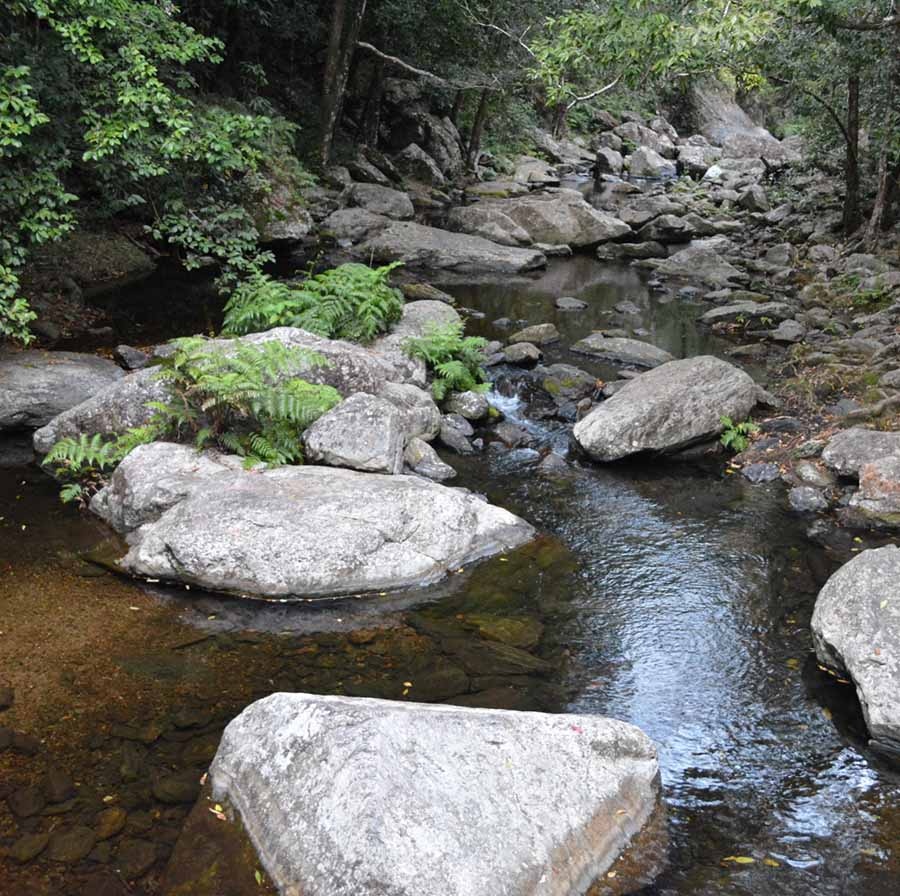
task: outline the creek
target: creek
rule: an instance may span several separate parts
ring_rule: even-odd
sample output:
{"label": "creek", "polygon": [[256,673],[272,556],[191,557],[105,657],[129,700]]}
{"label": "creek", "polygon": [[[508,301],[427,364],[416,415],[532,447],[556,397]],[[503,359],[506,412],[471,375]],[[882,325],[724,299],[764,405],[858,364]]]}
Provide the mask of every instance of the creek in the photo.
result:
{"label": "creek", "polygon": [[[811,651],[809,622],[817,590],[846,557],[810,541],[778,485],[755,486],[722,469],[651,461],[605,467],[578,464],[558,479],[536,475],[536,451],[488,448],[481,456],[447,459],[461,472],[458,481],[536,524],[543,536],[520,552],[478,565],[428,589],[356,602],[345,600],[319,605],[253,603],[134,584],[81,559],[106,536],[100,524],[58,504],[53,483],[32,466],[0,467],[0,665],[16,690],[16,704],[0,720],[43,741],[36,756],[0,752],[0,784],[9,791],[40,780],[52,766],[64,767],[78,785],[76,798],[59,813],[49,808],[18,822],[0,808],[0,837],[94,822],[97,811],[114,804],[126,811],[125,832],[95,846],[91,860],[71,866],[45,859],[0,865],[0,893],[115,893],[114,857],[122,836],[153,843],[155,861],[130,892],[152,893],[190,805],[190,781],[208,764],[223,726],[249,702],[279,689],[454,702],[467,705],[611,715],[639,725],[658,743],[667,816],[662,875],[636,892],[647,895],[900,893],[900,776],[866,749],[861,714],[852,690],[820,672]],[[445,286],[471,314],[470,330],[498,339],[497,318],[558,324],[563,341],[546,349],[549,360],[570,362],[607,379],[611,372],[564,348],[601,325],[636,331],[678,357],[726,349],[695,325],[700,305],[652,292],[639,274],[578,257],[555,262],[539,277],[499,283],[457,283]],[[536,449],[565,450],[570,436],[562,424],[525,420],[508,371],[497,371],[506,386],[491,398],[508,417],[526,424]],[[589,303],[583,312],[557,312],[552,302],[565,294]],[[163,304],[176,290],[152,283],[139,288]],[[155,306],[152,318],[178,323]],[[517,649],[501,656],[497,643]]]}

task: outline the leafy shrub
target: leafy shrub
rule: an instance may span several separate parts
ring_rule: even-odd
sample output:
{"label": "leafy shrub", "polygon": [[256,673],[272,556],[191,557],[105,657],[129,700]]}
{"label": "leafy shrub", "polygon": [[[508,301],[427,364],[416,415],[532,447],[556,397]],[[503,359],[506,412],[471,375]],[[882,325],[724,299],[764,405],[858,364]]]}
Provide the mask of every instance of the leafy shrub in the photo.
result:
{"label": "leafy shrub", "polygon": [[63,438],[54,445],[42,461],[42,465],[52,468],[53,476],[63,483],[60,496],[64,503],[77,502],[83,506],[105,484],[106,478],[115,468],[137,445],[152,442],[163,434],[155,425],[135,428],[116,438],[105,440],[99,433],[89,436],[83,433],[76,438],[70,437]]}
{"label": "leafy shrub", "polygon": [[433,374],[432,393],[436,401],[441,401],[452,392],[485,391],[490,387],[486,382],[486,374],[482,366],[486,341],[482,337],[464,337],[464,325],[459,322],[452,322],[445,325],[431,327],[422,337],[413,337],[405,341],[404,350],[411,357],[424,360]]}
{"label": "leafy shrub", "polygon": [[751,421],[736,423],[729,417],[723,415],[720,419],[724,429],[719,442],[727,449],[740,453],[747,449],[750,443],[750,436],[759,431],[759,427]]}
{"label": "leafy shrub", "polygon": [[245,457],[245,465],[302,463],[301,435],[305,428],[341,401],[341,394],[329,386],[312,384],[296,376],[300,370],[325,363],[319,354],[273,342],[256,345],[239,345],[232,354],[210,350],[203,338],[195,337],[176,341],[174,353],[163,361],[156,375],[170,386],[171,401],[148,404],[155,412],[147,426],[134,428],[117,437],[105,439],[99,434],[63,438],[53,446],[42,462],[63,485],[60,497],[65,503],[76,501],[83,505],[102,487],[113,470],[136,446],[163,439],[193,442],[199,449],[215,448]]}
{"label": "leafy shrub", "polygon": [[404,303],[401,293],[387,284],[388,277],[398,263],[374,269],[362,264],[349,263],[310,278],[299,286],[276,281],[263,274],[250,277],[236,289],[226,306],[223,333],[227,335],[242,335],[282,326],[299,327],[323,337],[347,339],[364,343],[369,342],[400,318]]}
{"label": "leafy shrub", "polygon": [[331,386],[311,384],[297,375],[300,370],[326,363],[319,354],[273,342],[256,345],[239,344],[232,353],[210,350],[203,339],[195,337],[176,341],[176,351],[164,361],[158,375],[171,386],[172,402],[151,404],[156,411],[153,424],[164,433],[181,441],[190,440],[199,448],[213,447],[245,457],[248,467],[259,463],[285,464],[302,462],[301,436],[304,429],[341,401],[341,395]]}

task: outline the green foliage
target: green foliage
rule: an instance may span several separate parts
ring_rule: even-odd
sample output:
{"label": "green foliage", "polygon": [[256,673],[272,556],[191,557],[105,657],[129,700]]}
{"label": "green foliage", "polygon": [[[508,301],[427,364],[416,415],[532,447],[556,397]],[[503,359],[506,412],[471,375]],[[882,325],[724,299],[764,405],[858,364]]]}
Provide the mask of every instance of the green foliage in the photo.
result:
{"label": "green foliage", "polygon": [[389,274],[398,267],[397,263],[375,269],[351,262],[308,279],[299,286],[276,281],[263,274],[253,275],[238,287],[226,305],[223,332],[228,335],[241,335],[280,326],[299,327],[322,337],[347,339],[363,343],[369,342],[400,318],[404,303],[402,293],[388,285]]}
{"label": "green foliage", "polygon": [[162,435],[154,424],[143,427],[135,428],[118,437],[105,439],[98,433],[91,436],[81,433],[78,438],[70,437],[63,438],[54,445],[42,461],[42,465],[50,468],[55,478],[64,483],[59,497],[64,503],[77,502],[82,505],[86,504],[92,495],[104,485],[107,477],[115,468],[137,445],[152,442]]}
{"label": "green foliage", "polygon": [[158,376],[169,385],[173,396],[170,402],[151,404],[156,412],[153,423],[158,430],[179,441],[191,441],[199,448],[213,447],[244,457],[249,467],[259,463],[285,464],[302,462],[301,436],[304,429],[342,400],[340,394],[330,386],[312,384],[301,378],[300,373],[325,363],[320,355],[272,341],[256,345],[238,344],[231,350],[211,350],[203,339],[195,337],[176,341],[174,353],[163,361]]}
{"label": "green foliage", "polygon": [[723,416],[720,421],[724,428],[720,440],[722,446],[736,453],[741,453],[749,447],[751,436],[759,431],[759,427],[751,421],[736,423],[729,417]]}
{"label": "green foliage", "polygon": [[436,401],[443,401],[451,392],[486,391],[489,387],[483,366],[486,341],[479,337],[465,337],[463,323],[452,322],[445,325],[432,327],[423,336],[409,338],[404,344],[404,350],[411,357],[424,360],[433,374],[432,393]]}

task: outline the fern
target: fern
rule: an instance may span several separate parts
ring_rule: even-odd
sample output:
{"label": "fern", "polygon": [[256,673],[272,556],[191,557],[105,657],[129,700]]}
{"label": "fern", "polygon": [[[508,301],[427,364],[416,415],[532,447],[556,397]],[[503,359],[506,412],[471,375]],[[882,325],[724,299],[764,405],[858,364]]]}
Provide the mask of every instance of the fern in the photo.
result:
{"label": "fern", "polygon": [[398,263],[375,269],[351,262],[308,279],[298,286],[276,281],[263,274],[257,274],[243,282],[236,290],[226,305],[223,335],[242,335],[281,326],[299,327],[322,337],[346,339],[364,343],[370,342],[401,317],[404,301],[401,293],[388,285],[388,277]]}
{"label": "fern", "polygon": [[721,416],[720,421],[724,428],[720,440],[722,446],[737,453],[745,451],[750,446],[750,436],[759,431],[759,427],[751,421],[736,423],[729,417]]}
{"label": "fern", "polygon": [[460,322],[451,322],[444,325],[431,327],[423,336],[410,338],[404,342],[404,351],[411,357],[424,360],[433,374],[432,391],[435,400],[442,401],[452,392],[476,391],[486,391],[488,387],[486,374],[483,368],[485,340],[479,337],[464,337],[464,325]]}

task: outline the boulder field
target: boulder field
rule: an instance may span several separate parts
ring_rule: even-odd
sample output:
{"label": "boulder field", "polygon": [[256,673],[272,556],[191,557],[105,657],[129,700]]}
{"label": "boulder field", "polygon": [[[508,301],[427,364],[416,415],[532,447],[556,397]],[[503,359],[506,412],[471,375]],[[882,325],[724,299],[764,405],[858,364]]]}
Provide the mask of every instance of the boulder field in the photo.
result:
{"label": "boulder field", "polygon": [[254,703],[227,726],[210,771],[212,798],[235,808],[268,875],[281,893],[328,896],[579,896],[606,872],[633,836],[650,820],[659,800],[659,772],[654,744],[632,725],[597,716],[554,715],[282,693]]}

